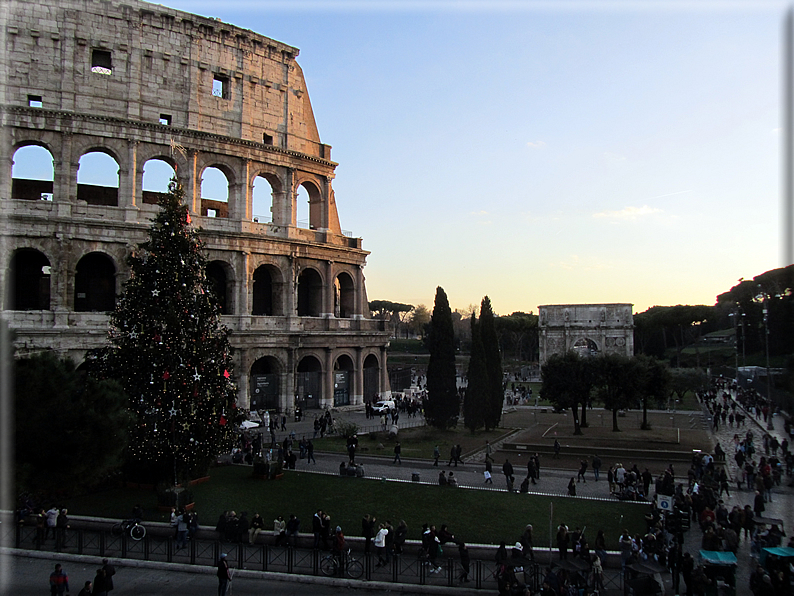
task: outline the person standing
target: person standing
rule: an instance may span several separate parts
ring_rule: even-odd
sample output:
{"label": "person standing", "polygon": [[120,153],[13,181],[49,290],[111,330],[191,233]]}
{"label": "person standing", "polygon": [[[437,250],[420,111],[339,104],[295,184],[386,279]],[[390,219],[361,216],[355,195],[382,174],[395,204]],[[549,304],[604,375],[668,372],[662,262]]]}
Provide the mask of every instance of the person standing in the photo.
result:
{"label": "person standing", "polygon": [[596,483],[599,479],[599,475],[602,462],[599,456],[596,454],[593,458],[592,463],[592,467]]}
{"label": "person standing", "polygon": [[388,533],[385,524],[381,523],[377,534],[374,539],[374,544],[378,558],[377,568],[385,565],[388,563],[388,557],[386,551],[386,537]]}
{"label": "person standing", "polygon": [[90,580],[85,582],[84,586],[78,594],[78,596],[92,596],[92,583]]}
{"label": "person standing", "polygon": [[470,582],[470,579],[468,578],[470,567],[470,556],[468,548],[466,544],[461,540],[458,545],[460,559],[460,563],[462,568],[462,574],[461,572],[460,580],[464,582]]}
{"label": "person standing", "polygon": [[561,446],[558,440],[558,439],[555,438],[553,449],[554,449],[554,459],[559,459],[560,449],[561,451]]}
{"label": "person standing", "polygon": [[286,523],[282,515],[278,515],[274,522],[274,526],[275,546],[283,546],[286,542]]}
{"label": "person standing", "polygon": [[177,523],[176,528],[176,546],[177,550],[186,548],[187,544],[188,522],[188,516],[185,511],[181,511],[176,520]]}
{"label": "person standing", "polygon": [[217,566],[217,576],[219,581],[218,590],[218,596],[226,596],[227,591],[231,578],[231,572],[227,560],[227,553],[221,553]]}
{"label": "person standing", "polygon": [[313,443],[311,439],[309,439],[306,446],[307,460],[307,464],[311,462],[315,464],[317,463],[314,457],[314,447]]}
{"label": "person standing", "polygon": [[61,596],[64,594],[69,592],[68,575],[63,570],[61,564],[56,564],[53,571],[50,575],[49,581],[50,581],[51,596]]}
{"label": "person standing", "polygon": [[103,566],[102,568],[105,572],[106,592],[111,592],[114,588],[113,576],[115,575],[116,571],[114,566],[106,559],[102,559]]}
{"label": "person standing", "polygon": [[364,552],[367,553],[371,552],[372,541],[374,534],[374,529],[376,518],[365,513],[362,520],[362,535],[365,539]]}
{"label": "person standing", "polygon": [[558,528],[556,539],[559,555],[560,560],[566,560],[567,558],[568,544],[569,546],[570,539],[567,526],[561,524]]}
{"label": "person standing", "polygon": [[56,530],[56,523],[59,512],[58,508],[56,506],[52,506],[46,513],[46,526],[44,540],[46,540],[49,536],[51,532],[54,539],[57,535]]}
{"label": "person standing", "polygon": [[313,547],[315,550],[319,548],[321,539],[323,524],[323,514],[322,510],[318,510],[315,514],[312,519],[312,530],[314,537]]}
{"label": "person standing", "polygon": [[92,596],[107,596],[107,588],[106,573],[103,568],[97,570],[93,583],[93,587]]}
{"label": "person standing", "polygon": [[69,527],[67,514],[68,510],[64,507],[58,515],[56,522],[56,549],[62,549],[65,545],[66,535],[66,531]]}

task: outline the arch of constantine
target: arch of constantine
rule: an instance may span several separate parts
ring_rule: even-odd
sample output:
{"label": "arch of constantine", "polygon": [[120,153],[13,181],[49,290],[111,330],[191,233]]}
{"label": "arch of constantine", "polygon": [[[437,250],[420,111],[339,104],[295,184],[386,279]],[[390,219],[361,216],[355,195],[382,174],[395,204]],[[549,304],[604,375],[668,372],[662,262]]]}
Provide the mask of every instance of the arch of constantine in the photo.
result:
{"label": "arch of constantine", "polygon": [[367,255],[360,239],[341,229],[332,186],[336,164],[331,159],[331,147],[320,140],[296,48],[221,21],[138,1],[61,0],[55,3],[11,2],[4,26],[4,50],[7,67],[1,159],[6,174],[0,178],[0,216],[4,229],[0,270],[3,316],[15,333],[17,352],[23,354],[50,348],[81,363],[87,351],[105,345],[110,312],[129,272],[125,260],[135,245],[145,240],[159,197],[174,174],[183,185],[194,225],[201,226],[208,253],[208,275],[222,304],[222,322],[232,331],[241,406],[289,410],[298,399],[306,408],[353,404],[389,394],[386,354],[389,334],[383,321],[370,319],[363,270]]}
{"label": "arch of constantine", "polygon": [[573,350],[583,355],[609,354],[614,353],[629,356],[634,355],[633,340],[633,323],[632,304],[587,304],[583,305],[549,305],[539,306],[539,341],[540,355],[539,364],[543,365],[552,354],[560,354]]}

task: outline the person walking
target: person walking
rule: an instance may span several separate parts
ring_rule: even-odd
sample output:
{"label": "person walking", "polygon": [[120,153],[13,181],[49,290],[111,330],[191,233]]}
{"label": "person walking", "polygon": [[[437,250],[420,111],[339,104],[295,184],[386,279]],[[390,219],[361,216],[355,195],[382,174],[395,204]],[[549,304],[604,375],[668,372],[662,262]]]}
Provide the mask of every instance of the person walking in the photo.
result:
{"label": "person walking", "polygon": [[315,464],[317,463],[314,457],[314,447],[313,443],[311,439],[309,439],[306,446],[307,460],[307,464],[311,462]]}
{"label": "person walking", "polygon": [[227,560],[227,553],[221,553],[217,566],[217,576],[219,581],[218,590],[218,596],[226,596],[227,591],[232,577],[231,572]]}
{"label": "person walking", "polygon": [[439,446],[435,445],[433,453],[434,462],[433,466],[436,467],[438,466],[438,462],[440,457],[440,451]]}
{"label": "person walking", "polygon": [[69,589],[68,576],[63,570],[61,564],[56,564],[53,571],[50,575],[49,580],[50,584],[51,596],[62,596],[70,591]]}
{"label": "person walking", "polygon": [[394,457],[393,464],[400,464],[401,466],[401,442],[397,441],[394,448]]}

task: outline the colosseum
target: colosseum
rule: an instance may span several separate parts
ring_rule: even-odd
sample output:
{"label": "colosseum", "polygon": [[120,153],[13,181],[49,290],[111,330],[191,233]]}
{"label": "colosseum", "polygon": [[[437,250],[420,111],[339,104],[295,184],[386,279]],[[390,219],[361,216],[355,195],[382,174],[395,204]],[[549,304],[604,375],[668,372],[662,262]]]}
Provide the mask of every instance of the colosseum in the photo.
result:
{"label": "colosseum", "polygon": [[159,197],[174,174],[182,182],[194,224],[202,227],[208,254],[208,275],[220,298],[223,323],[232,330],[241,406],[289,411],[298,403],[308,408],[359,404],[378,395],[389,395],[386,351],[389,334],[383,321],[370,318],[363,270],[367,255],[360,240],[340,228],[332,184],[335,168],[329,145],[321,143],[296,48],[217,20],[138,1],[60,0],[53,3],[7,2],[2,34],[5,47],[2,151],[7,174],[0,180],[1,193],[3,317],[14,332],[17,355],[50,349],[82,363],[87,351],[106,343],[109,316],[127,275],[126,258],[136,244],[145,240]]}

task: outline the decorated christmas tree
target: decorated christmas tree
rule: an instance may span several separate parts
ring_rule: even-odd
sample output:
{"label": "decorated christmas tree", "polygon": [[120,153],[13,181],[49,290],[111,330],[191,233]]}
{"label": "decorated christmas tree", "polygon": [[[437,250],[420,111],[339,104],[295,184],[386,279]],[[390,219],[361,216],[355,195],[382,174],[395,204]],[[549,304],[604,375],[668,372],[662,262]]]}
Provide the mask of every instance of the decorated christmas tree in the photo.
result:
{"label": "decorated christmas tree", "polygon": [[233,377],[229,331],[220,324],[220,310],[206,275],[206,261],[198,231],[191,226],[190,215],[182,200],[184,193],[177,181],[172,181],[168,192],[160,201],[160,211],[153,221],[149,240],[135,248],[128,260],[130,277],[111,317],[110,346],[98,356],[98,369],[105,375],[120,380],[129,398],[129,407],[136,421],[131,433],[127,452],[128,470],[133,476],[151,481],[179,481],[204,475],[214,458],[231,447],[236,424],[241,416],[235,406],[236,388]]}

